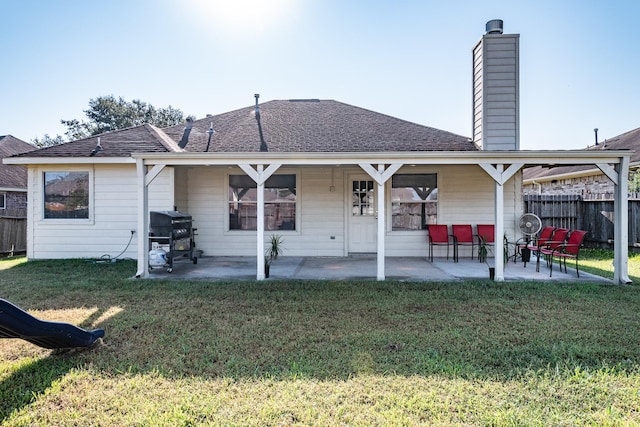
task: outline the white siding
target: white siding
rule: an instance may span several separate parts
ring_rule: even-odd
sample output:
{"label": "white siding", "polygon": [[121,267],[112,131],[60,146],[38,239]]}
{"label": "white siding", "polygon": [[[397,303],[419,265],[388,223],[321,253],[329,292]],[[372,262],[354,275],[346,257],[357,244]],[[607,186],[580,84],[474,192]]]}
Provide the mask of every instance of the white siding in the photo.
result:
{"label": "white siding", "polygon": [[[339,167],[334,169],[333,191],[331,191],[331,168],[309,167],[298,169],[281,169],[275,173],[297,173],[297,230],[266,231],[264,235],[281,234],[285,241],[285,255],[312,256],[344,256],[344,213],[343,174]],[[205,167],[188,169],[189,203],[188,212],[192,215],[197,231],[196,244],[198,249],[203,250],[205,255],[219,255],[256,256],[256,231],[229,230],[227,201],[228,193],[228,173],[239,174],[243,172],[238,169]]]}
{"label": "white siding", "polygon": [[178,211],[184,212],[188,212],[188,168],[175,168],[175,206]]}
{"label": "white siding", "polygon": [[189,168],[187,175],[188,187],[188,207],[187,211],[192,217],[194,222],[193,226],[197,228],[196,247],[204,252],[204,256],[217,255],[255,255],[255,233],[250,234],[241,232],[231,239],[225,237],[225,231],[228,226],[228,219],[225,220],[225,215],[228,211],[226,201],[228,190],[227,173],[229,169],[225,168],[203,167]]}
{"label": "white siding", "polygon": [[[89,167],[35,167],[30,172],[30,212],[32,216],[28,246],[28,256],[32,259],[63,258],[94,258],[104,255],[115,256],[124,250],[137,224],[137,179],[134,165],[108,166],[97,165]],[[256,256],[256,231],[228,231],[228,173],[243,173],[237,168],[215,167],[168,167],[160,173],[149,187],[149,210],[171,210],[175,204],[179,209],[192,215],[197,232],[196,240],[197,248],[203,250],[205,256]],[[364,174],[359,168],[317,166],[283,169],[276,173],[295,173],[297,177],[297,229],[277,231],[285,240],[285,256],[345,256],[347,252],[347,214],[350,201],[346,179],[352,173]],[[437,173],[439,193],[438,222],[447,224],[460,223],[494,223],[494,182],[479,166],[439,166],[421,168],[403,168],[398,173]],[[44,170],[90,170],[93,199],[91,217],[88,221],[43,220],[42,175]],[[391,231],[391,219],[388,214],[385,236],[387,256],[427,256],[428,247],[426,231]],[[514,236],[514,228],[522,205],[518,193],[520,174],[505,185],[505,229],[509,237]],[[122,257],[136,257],[136,241],[135,237]],[[390,200],[386,200],[387,212],[390,212]],[[436,255],[443,255],[444,251],[438,247]],[[389,180],[386,193],[389,198]]]}
{"label": "white siding", "polygon": [[[122,257],[136,258],[136,238],[131,239],[131,230],[137,230],[137,183],[135,165],[72,165],[74,166],[37,167],[30,176],[30,191],[32,206],[32,237],[29,243],[28,256],[33,259],[80,258],[96,258],[104,255],[114,257],[127,248]],[[86,220],[47,220],[43,218],[43,171],[90,171],[90,218]],[[173,208],[173,168],[165,168],[149,187],[149,205],[151,210],[168,210]]]}
{"label": "white siding", "polygon": [[[332,168],[326,167],[303,167],[295,169],[281,169],[276,173],[296,173],[298,177],[298,216],[297,231],[275,231],[285,238],[285,256],[346,256],[347,217],[345,213],[350,201],[345,193],[345,180],[349,173],[363,173],[359,168]],[[227,189],[229,173],[243,173],[238,169],[206,167],[188,169],[189,202],[188,213],[192,214],[197,230],[197,248],[203,250],[205,255],[222,256],[255,256],[255,231],[228,231]],[[494,223],[494,181],[478,166],[443,166],[421,170],[417,168],[403,169],[398,173],[438,173],[439,187],[439,222],[448,224],[459,223]],[[391,231],[391,222],[387,215],[386,256],[427,256],[428,247],[426,231]],[[513,179],[505,185],[505,226],[508,236],[514,235],[515,220],[518,210],[519,197],[515,192],[514,184],[517,180]],[[390,210],[390,200],[385,204]],[[271,231],[264,234],[269,237]]]}
{"label": "white siding", "polygon": [[[493,180],[478,166],[443,166],[432,168],[424,172],[436,172],[438,176],[438,223],[450,225],[455,224],[491,224],[495,223],[494,215],[495,209],[494,199],[495,185]],[[428,239],[426,231],[397,232],[387,231],[386,250],[386,256],[428,256]],[[507,182],[504,189],[505,211],[505,232],[509,238],[515,235],[515,228],[520,196],[516,193],[515,184],[521,175],[517,174],[516,177]],[[436,247],[433,252],[437,256],[446,256],[446,248]],[[412,168],[411,172],[420,173],[416,168]]]}
{"label": "white siding", "polygon": [[[300,209],[302,222],[299,239],[293,241],[295,248],[305,255],[314,256],[340,256],[345,255],[345,234],[346,230],[345,223],[345,197],[344,190],[345,168],[310,168],[301,170],[301,199]],[[333,171],[333,181],[331,178]]]}

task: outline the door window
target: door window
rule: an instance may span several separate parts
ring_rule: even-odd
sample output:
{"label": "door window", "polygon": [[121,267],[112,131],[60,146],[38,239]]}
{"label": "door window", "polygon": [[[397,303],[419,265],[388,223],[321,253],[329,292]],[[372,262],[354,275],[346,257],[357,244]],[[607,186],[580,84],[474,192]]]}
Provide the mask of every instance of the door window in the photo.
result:
{"label": "door window", "polygon": [[374,184],[372,180],[354,180],[352,184],[353,185],[352,196],[352,216],[373,216],[375,213],[375,206]]}

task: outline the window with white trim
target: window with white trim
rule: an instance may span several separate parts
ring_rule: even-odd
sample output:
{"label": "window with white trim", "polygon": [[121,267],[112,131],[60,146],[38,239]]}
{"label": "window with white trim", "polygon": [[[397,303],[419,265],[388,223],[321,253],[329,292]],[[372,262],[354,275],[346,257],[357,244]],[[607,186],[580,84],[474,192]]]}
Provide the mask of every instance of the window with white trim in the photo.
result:
{"label": "window with white trim", "polygon": [[2,210],[6,209],[6,193],[0,193],[0,209]]}
{"label": "window with white trim", "polygon": [[80,172],[52,171],[50,172],[44,172],[44,219],[89,219],[89,172]]}
{"label": "window with white trim", "polygon": [[437,174],[432,173],[430,174],[397,174],[392,177],[391,193],[392,217],[392,230],[394,231],[427,229],[428,224],[437,224],[437,202],[438,197],[437,182]]}
{"label": "window with white trim", "polygon": [[[296,230],[296,207],[297,201],[296,174],[283,174],[281,175],[273,175],[265,182],[264,201],[264,212],[265,230]],[[257,184],[248,175],[229,175],[229,230],[257,230]]]}

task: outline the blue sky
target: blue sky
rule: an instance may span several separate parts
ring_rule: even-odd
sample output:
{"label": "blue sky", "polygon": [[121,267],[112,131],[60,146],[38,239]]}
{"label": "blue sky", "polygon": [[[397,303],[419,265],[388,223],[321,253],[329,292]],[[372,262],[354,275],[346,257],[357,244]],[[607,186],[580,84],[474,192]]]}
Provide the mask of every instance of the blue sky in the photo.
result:
{"label": "blue sky", "polygon": [[0,78],[0,135],[10,134],[24,140],[65,133],[60,119],[83,119],[90,99],[105,95],[121,96],[130,101],[137,98],[158,107],[172,106],[198,118],[252,105],[257,92],[262,102],[275,99],[308,98],[332,99],[466,136],[471,136],[471,50],[484,33],[487,20],[503,19],[505,33],[520,33],[520,104],[522,149],[575,149],[594,144],[594,128],[598,127],[600,140],[640,127],[640,1],[546,0],[475,1],[327,0],[58,0],[3,0],[0,4],[0,51],[3,57]]}

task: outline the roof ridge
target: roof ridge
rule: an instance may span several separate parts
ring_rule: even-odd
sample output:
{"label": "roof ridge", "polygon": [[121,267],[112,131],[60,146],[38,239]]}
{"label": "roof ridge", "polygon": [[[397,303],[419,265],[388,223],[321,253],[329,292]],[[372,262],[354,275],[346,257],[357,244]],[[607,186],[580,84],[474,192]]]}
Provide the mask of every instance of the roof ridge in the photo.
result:
{"label": "roof ridge", "polygon": [[182,152],[186,150],[180,148],[176,142],[172,139],[161,129],[151,124],[145,123],[143,126],[148,129],[149,132],[157,138],[158,142],[170,151],[175,152]]}

